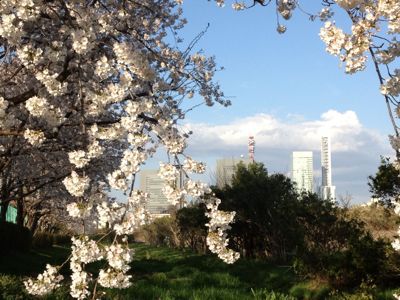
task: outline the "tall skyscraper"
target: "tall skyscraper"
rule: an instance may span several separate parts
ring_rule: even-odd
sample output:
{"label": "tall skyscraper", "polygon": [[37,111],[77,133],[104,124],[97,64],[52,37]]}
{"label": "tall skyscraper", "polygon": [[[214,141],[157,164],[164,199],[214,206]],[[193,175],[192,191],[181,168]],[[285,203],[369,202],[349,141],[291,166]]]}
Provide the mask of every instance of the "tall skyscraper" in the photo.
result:
{"label": "tall skyscraper", "polygon": [[292,180],[296,183],[296,187],[299,192],[313,192],[313,155],[311,151],[294,151],[292,154]]}
{"label": "tall skyscraper", "polygon": [[231,185],[233,174],[234,176],[236,166],[241,162],[245,164],[246,166],[253,161],[249,160],[251,159],[241,158],[235,158],[231,157],[233,158],[226,158],[217,160],[216,179],[217,187],[222,188],[226,185]]}
{"label": "tall skyscraper", "polygon": [[335,186],[332,185],[331,162],[331,158],[330,137],[321,137],[321,157],[322,179],[322,183],[320,189],[320,195],[322,199],[327,200],[335,201]]}

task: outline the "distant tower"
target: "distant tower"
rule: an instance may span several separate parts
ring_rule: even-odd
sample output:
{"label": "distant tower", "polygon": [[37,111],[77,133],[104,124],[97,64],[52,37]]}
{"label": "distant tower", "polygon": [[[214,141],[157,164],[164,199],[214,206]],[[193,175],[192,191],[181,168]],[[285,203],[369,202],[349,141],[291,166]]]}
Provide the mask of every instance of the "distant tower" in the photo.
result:
{"label": "distant tower", "polygon": [[322,179],[322,183],[320,189],[320,195],[323,200],[328,200],[335,201],[335,186],[332,185],[331,162],[331,156],[330,137],[322,137],[321,142],[321,157]]}
{"label": "distant tower", "polygon": [[249,158],[251,162],[254,162],[255,144],[255,141],[254,136],[249,136],[248,146]]}
{"label": "distant tower", "polygon": [[296,183],[296,187],[299,192],[313,192],[313,155],[311,151],[294,151],[292,154],[292,166],[291,170],[292,176],[292,180]]}

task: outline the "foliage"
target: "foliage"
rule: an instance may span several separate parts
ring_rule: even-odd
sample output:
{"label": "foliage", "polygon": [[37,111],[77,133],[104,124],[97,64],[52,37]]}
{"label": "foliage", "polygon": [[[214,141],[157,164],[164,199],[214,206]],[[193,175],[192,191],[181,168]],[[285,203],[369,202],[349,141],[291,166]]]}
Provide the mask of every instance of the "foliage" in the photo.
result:
{"label": "foliage", "polygon": [[396,214],[390,209],[378,203],[373,203],[369,205],[359,205],[350,207],[349,209],[345,211],[346,218],[355,219],[362,221],[366,230],[372,234],[375,239],[381,238],[387,241],[391,241],[396,234],[398,225],[400,221],[400,217]]}
{"label": "foliage", "polygon": [[214,191],[218,197],[222,199],[222,208],[226,210],[232,210],[236,211],[235,221],[230,232],[230,239],[232,246],[239,250],[247,257],[269,257],[274,259],[278,259],[286,260],[291,252],[292,253],[301,242],[302,238],[298,231],[298,227],[296,221],[296,213],[298,202],[298,196],[293,185],[289,179],[283,175],[279,174],[275,174],[269,175],[264,167],[262,163],[252,163],[247,167],[242,164],[238,164],[231,186],[226,186],[221,190],[215,189]]}
{"label": "foliage", "polygon": [[397,269],[394,265],[396,257],[389,255],[389,244],[379,239],[374,239],[366,229],[361,221],[350,217],[348,210],[335,206],[331,201],[322,201],[316,194],[306,193],[298,195],[289,179],[282,175],[278,174],[269,175],[263,165],[258,163],[253,163],[246,167],[242,164],[238,165],[231,186],[227,186],[221,190],[215,189],[217,196],[223,200],[223,208],[237,212],[236,221],[229,232],[231,245],[248,256],[264,257],[275,260],[285,260],[293,263],[296,271],[305,276],[327,281],[336,286],[358,286],[363,280],[372,279],[376,281],[381,281],[391,279]]}
{"label": "foliage", "polygon": [[390,205],[392,200],[400,194],[400,172],[391,161],[389,157],[381,157],[381,162],[375,175],[368,176],[368,184],[373,197],[377,198],[385,203]]}
{"label": "foliage", "polygon": [[374,240],[370,233],[366,231],[362,223],[355,219],[346,219],[343,214],[340,208],[336,207],[331,203],[327,201],[321,201],[314,195],[307,195],[300,199],[300,209],[298,219],[303,228],[305,241],[304,247],[295,260],[295,267],[300,273],[311,274],[329,280],[332,284],[342,286],[344,285],[355,286],[359,284],[364,280],[371,279],[378,281],[383,279],[387,272],[388,265],[386,255],[386,249],[388,244],[381,240]]}
{"label": "foliage", "polygon": [[174,217],[165,216],[165,217],[158,218],[154,219],[151,223],[142,227],[143,235],[144,233],[145,242],[151,245],[158,246],[164,246],[175,247],[179,246],[179,241],[177,236],[178,228],[177,230]]}
{"label": "foliage", "polygon": [[0,249],[0,253],[6,253],[16,251],[29,251],[32,241],[32,237],[30,232],[27,228],[19,226],[19,225],[7,222],[0,222],[0,242],[1,244]]}
{"label": "foliage", "polygon": [[208,221],[207,216],[206,218],[205,213],[206,209],[203,204],[195,204],[181,209],[177,211],[176,216],[176,223],[179,229],[179,238],[181,247],[188,247],[194,251],[205,252],[206,248],[207,229],[205,225]]}
{"label": "foliage", "polygon": [[23,282],[17,277],[16,276],[0,275],[0,299],[9,300],[20,300],[32,298],[24,291]]}
{"label": "foliage", "polygon": [[[179,251],[162,246],[154,247],[141,244],[133,244],[136,255],[131,273],[136,279],[136,284],[125,290],[107,289],[104,299],[135,299],[139,300],[148,299],[188,299],[193,300],[216,299],[249,300],[253,299],[266,300],[276,299],[283,300],[295,299],[294,294],[299,295],[299,299],[327,299],[322,297],[330,287],[324,282],[305,281],[295,275],[292,268],[285,266],[278,266],[264,261],[240,259],[235,265],[225,265],[214,257],[207,255],[198,255],[188,251]],[[36,252],[13,254],[8,257],[9,266],[4,269],[5,261],[0,261],[0,289],[4,295],[9,295],[9,299],[31,299],[21,287],[23,276],[37,274],[47,262],[54,264],[63,260],[69,253],[67,248],[54,247]],[[364,287],[363,290],[332,293],[329,299],[359,299],[367,292]],[[43,299],[68,299],[69,293],[67,286],[63,286],[54,293]],[[374,299],[391,300],[391,291],[376,287],[373,292]],[[62,272],[66,277],[70,274]]]}

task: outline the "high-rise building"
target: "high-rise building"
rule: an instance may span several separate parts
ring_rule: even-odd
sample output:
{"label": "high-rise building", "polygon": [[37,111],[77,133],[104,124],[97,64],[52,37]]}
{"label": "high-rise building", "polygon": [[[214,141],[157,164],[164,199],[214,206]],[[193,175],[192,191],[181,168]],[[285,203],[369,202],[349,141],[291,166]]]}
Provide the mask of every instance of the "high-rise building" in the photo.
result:
{"label": "high-rise building", "polygon": [[[158,170],[142,170],[140,173],[140,189],[145,192],[149,194],[149,199],[147,207],[148,211],[153,215],[159,215],[168,214],[169,209],[171,205],[164,194],[163,194],[164,180],[158,176]],[[178,185],[183,184],[181,181],[181,176],[178,177],[177,183]]]}
{"label": "high-rise building", "polygon": [[235,172],[236,168],[237,165],[241,162],[246,165],[246,166],[252,162],[251,159],[241,158],[235,158],[231,157],[233,158],[226,158],[217,160],[216,177],[216,181],[218,188],[222,188],[226,185],[231,185],[233,176]]}
{"label": "high-rise building", "polygon": [[320,189],[320,195],[322,199],[327,200],[335,201],[335,186],[332,185],[331,161],[331,156],[330,139],[329,137],[321,137],[321,157],[322,179],[322,183]]}
{"label": "high-rise building", "polygon": [[296,183],[296,187],[299,192],[313,192],[313,153],[310,151],[294,151],[292,154],[292,180]]}

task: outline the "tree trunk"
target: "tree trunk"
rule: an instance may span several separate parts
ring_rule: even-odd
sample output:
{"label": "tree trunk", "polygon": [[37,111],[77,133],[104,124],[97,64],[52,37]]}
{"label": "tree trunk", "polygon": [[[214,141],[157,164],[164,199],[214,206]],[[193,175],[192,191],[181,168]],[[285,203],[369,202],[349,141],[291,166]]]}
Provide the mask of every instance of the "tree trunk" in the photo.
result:
{"label": "tree trunk", "polygon": [[39,215],[35,213],[33,217],[32,224],[31,222],[30,230],[32,234],[33,236],[36,230],[37,230],[38,224],[40,217]]}
{"label": "tree trunk", "polygon": [[17,221],[16,219],[17,225],[21,226],[24,226],[24,212],[23,197],[23,193],[22,188],[21,186],[17,200]]}
{"label": "tree trunk", "polygon": [[6,215],[8,207],[8,202],[2,202],[1,205],[0,221],[1,223],[5,223],[6,221]]}

